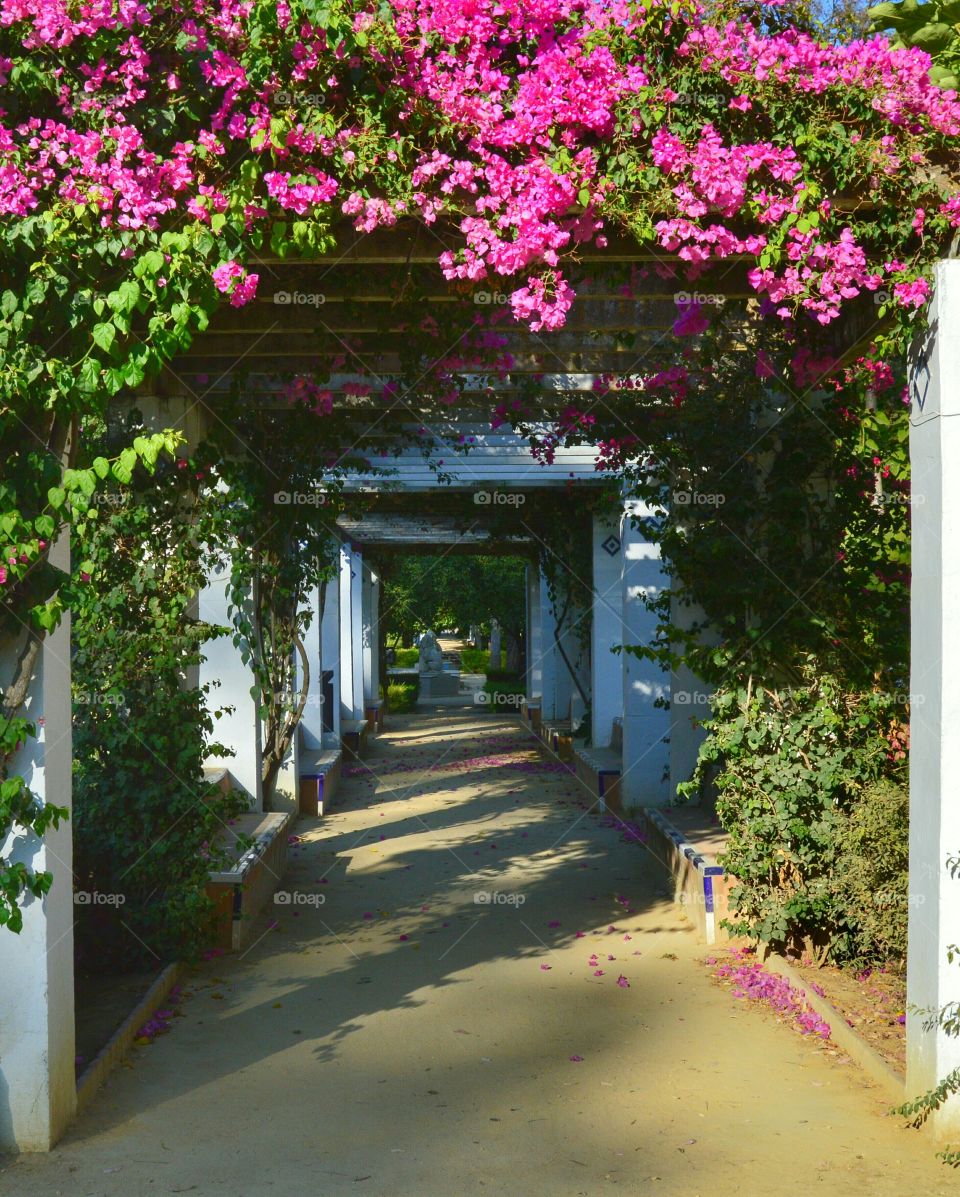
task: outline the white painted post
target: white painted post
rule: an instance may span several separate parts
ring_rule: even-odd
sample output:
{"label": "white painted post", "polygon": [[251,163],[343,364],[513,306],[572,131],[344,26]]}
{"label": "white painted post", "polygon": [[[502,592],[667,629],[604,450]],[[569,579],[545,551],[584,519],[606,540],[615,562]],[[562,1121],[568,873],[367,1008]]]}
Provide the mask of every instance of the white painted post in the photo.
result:
{"label": "white painted post", "polygon": [[[71,826],[68,820],[57,830],[50,828],[41,840],[14,832],[1,844],[4,857],[53,874],[53,887],[41,901],[30,897],[23,903],[23,927],[19,935],[0,927],[0,1151],[50,1151],[76,1112],[73,943],[74,917]],[[70,809],[72,756],[70,666],[70,617],[66,615],[58,628],[43,642],[22,715],[38,723],[38,738],[29,741],[11,761],[11,773],[21,775],[40,800]],[[13,647],[0,655],[0,690],[5,690],[13,678],[17,654]],[[64,537],[51,552],[51,563],[69,569],[69,545]]]}
{"label": "white painted post", "polygon": [[[317,750],[323,746],[323,713],[322,672],[323,668],[322,645],[322,632],[320,614],[320,587],[312,587],[308,596],[308,605],[313,614],[310,625],[304,634],[303,642],[309,668],[308,693],[300,724],[300,732],[304,748]],[[297,686],[299,694],[303,687],[303,667],[298,653],[297,662]]]}
{"label": "white painted post", "polygon": [[327,722],[332,723],[332,730],[325,733],[334,746],[339,746],[341,735],[341,678],[340,655],[341,639],[340,616],[340,600],[341,578],[338,565],[338,571],[326,584],[326,589],[321,630],[321,666],[324,671],[332,670],[332,698],[331,707],[327,714]]}
{"label": "white painted post", "polygon": [[527,695],[529,700],[542,700],[543,688],[543,627],[540,579],[539,567],[528,565],[526,569],[527,621],[527,648],[526,675]]}
{"label": "white painted post", "polygon": [[368,564],[364,564],[362,574],[363,578],[362,593],[362,633],[363,695],[365,703],[379,700],[379,576]]}
{"label": "white painted post", "polygon": [[622,643],[622,554],[620,536],[620,520],[611,523],[594,515],[593,520],[593,590],[591,636],[591,740],[594,747],[610,747],[614,718],[622,714],[623,691],[621,658],[611,650]]}
{"label": "white painted post", "polygon": [[262,731],[257,702],[251,692],[256,682],[252,668],[244,662],[232,639],[233,626],[229,615],[227,591],[230,574],[229,564],[220,563],[213,567],[199,596],[198,613],[202,622],[231,628],[231,634],[207,641],[202,648],[204,658],[199,668],[199,685],[211,684],[211,690],[206,700],[209,709],[232,707],[215,722],[214,737],[235,753],[230,759],[212,758],[206,763],[211,767],[227,767],[239,786],[250,796],[251,809],[263,810],[262,763]]}
{"label": "white painted post", "polygon": [[[950,877],[947,858],[960,856],[960,805],[956,793],[960,767],[960,524],[960,261],[948,260],[937,263],[929,333],[911,354],[912,564],[911,643],[910,860],[907,992],[907,1089],[912,1096],[933,1087],[960,1064],[960,1038],[924,1028],[925,1014],[911,1012],[911,1006],[935,1010],[960,999],[960,962],[947,963],[948,945],[960,943],[960,881]],[[960,1133],[960,1099],[954,1097],[931,1119],[936,1133],[956,1138]]]}
{"label": "white painted post", "polygon": [[546,578],[541,571],[538,575],[537,586],[540,602],[541,650],[540,654],[542,675],[541,682],[541,714],[543,719],[555,720],[558,714],[557,697],[558,671],[564,669],[563,662],[559,661],[555,638],[556,618]]}
{"label": "white painted post", "polygon": [[501,629],[497,619],[491,620],[490,647],[490,658],[489,667],[493,670],[502,670],[503,667],[502,662]]}
{"label": "white painted post", "polygon": [[341,548],[340,587],[340,604],[341,610],[340,635],[341,710],[343,719],[351,722],[364,719],[363,698],[362,628],[362,556],[358,548],[344,544]]}
{"label": "white painted post", "polygon": [[[669,698],[669,675],[655,663],[624,651],[622,655],[623,758],[619,797],[626,809],[664,804],[669,798],[670,712],[655,705],[657,700]],[[636,520],[651,514],[647,506],[630,500],[626,505],[621,525],[622,563],[622,644],[649,644],[655,632],[658,618],[646,605],[644,598],[654,599],[669,582],[661,567],[659,546],[647,540]]]}

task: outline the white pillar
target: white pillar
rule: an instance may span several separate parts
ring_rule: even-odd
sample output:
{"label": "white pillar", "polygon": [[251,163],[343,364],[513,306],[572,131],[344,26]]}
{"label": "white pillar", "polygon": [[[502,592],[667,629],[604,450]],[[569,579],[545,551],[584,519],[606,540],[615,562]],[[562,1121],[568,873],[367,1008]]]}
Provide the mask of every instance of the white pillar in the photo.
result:
{"label": "white pillar", "polygon": [[[960,532],[960,261],[948,260],[937,264],[929,334],[911,353],[912,562],[909,941],[907,980],[907,1086],[910,1096],[933,1087],[960,1064],[960,1038],[946,1035],[942,1029],[924,1030],[925,1014],[911,1011],[913,1006],[936,1010],[960,998],[960,962],[947,962],[948,945],[960,943],[960,880],[952,879],[946,862],[960,853],[960,804],[955,793],[960,766]],[[956,1138],[960,1130],[960,1098],[954,1097],[932,1118],[936,1132]]]}
{"label": "white pillar", "polygon": [[490,645],[490,653],[489,668],[493,670],[502,670],[501,630],[498,621],[492,618],[491,622]]}
{"label": "white pillar", "polygon": [[527,648],[526,661],[526,686],[528,699],[542,699],[543,679],[542,659],[543,655],[543,631],[540,575],[538,566],[527,565],[526,572]]}
{"label": "white pillar", "polygon": [[229,616],[227,590],[230,573],[229,565],[221,563],[213,567],[199,596],[198,613],[202,622],[231,628],[231,634],[206,641],[202,647],[203,657],[199,670],[199,685],[212,687],[206,699],[208,710],[230,707],[215,723],[215,738],[235,753],[230,759],[214,758],[206,762],[213,767],[227,767],[239,786],[250,796],[252,809],[263,810],[262,763],[262,731],[257,702],[250,693],[255,683],[254,671],[242,658],[241,651],[233,642],[233,625]]}
{"label": "white pillar", "polygon": [[379,611],[380,581],[379,576],[371,566],[364,564],[363,571],[362,608],[363,612],[362,634],[363,692],[365,703],[378,700],[380,696],[379,639]]}
{"label": "white pillar", "polygon": [[[54,875],[51,891],[41,900],[30,897],[22,904],[23,926],[19,935],[0,927],[0,1150],[49,1151],[76,1113],[73,947],[74,918],[71,826],[69,821],[47,831],[42,839],[14,830],[0,846],[4,858]],[[10,760],[10,774],[22,776],[39,799],[67,808],[71,806],[71,763],[70,618],[67,614],[56,631],[46,637],[38,657],[25,708],[17,713],[38,723],[38,738],[32,739]],[[11,646],[0,653],[0,691],[9,686],[16,663],[16,648]],[[50,555],[52,564],[69,569],[69,546],[62,540]]]}
{"label": "white pillar", "polygon": [[558,671],[566,671],[557,651],[555,635],[556,618],[546,578],[541,571],[538,576],[537,588],[540,602],[541,624],[541,714],[544,719],[555,720],[558,716],[557,693]]}
{"label": "white pillar", "polygon": [[[623,756],[619,798],[627,809],[664,804],[670,797],[668,773],[670,761],[670,711],[654,704],[669,697],[669,675],[656,663],[624,651],[622,655]],[[646,645],[652,641],[659,617],[647,607],[645,599],[655,599],[669,582],[661,567],[659,546],[649,541],[635,520],[652,514],[644,504],[628,502],[621,522],[622,584],[623,623],[620,642],[626,645]]]}
{"label": "white pillar", "polygon": [[362,555],[359,549],[346,544],[341,546],[340,563],[340,648],[341,712],[344,720],[355,721],[364,719],[362,647]]}
{"label": "white pillar", "polygon": [[332,686],[328,692],[328,702],[323,708],[327,730],[323,733],[332,740],[334,746],[339,745],[341,732],[341,679],[340,656],[341,639],[340,618],[340,592],[341,584],[339,552],[336,559],[337,569],[333,577],[326,583],[321,630],[321,664],[323,672],[332,672]]}
{"label": "white pillar", "polygon": [[620,520],[609,522],[593,516],[593,593],[591,643],[591,742],[596,747],[608,747],[611,742],[614,718],[622,714],[623,690],[621,657],[612,651],[622,643],[622,554],[620,538]]}
{"label": "white pillar", "polygon": [[[316,750],[322,747],[323,738],[322,643],[322,633],[320,613],[320,587],[312,587],[307,597],[307,602],[312,614],[310,625],[304,633],[303,642],[308,665],[308,689],[306,702],[300,724],[300,731],[304,747]],[[297,693],[303,690],[303,665],[298,653],[297,664]]]}

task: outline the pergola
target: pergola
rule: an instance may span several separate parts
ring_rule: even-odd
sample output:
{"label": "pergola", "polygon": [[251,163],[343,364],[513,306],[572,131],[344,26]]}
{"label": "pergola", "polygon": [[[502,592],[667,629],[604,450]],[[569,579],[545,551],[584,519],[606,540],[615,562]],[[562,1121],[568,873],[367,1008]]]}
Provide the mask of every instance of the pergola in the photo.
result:
{"label": "pergola", "polygon": [[[572,478],[580,486],[599,485],[591,448],[561,450],[550,468],[531,462],[519,437],[482,427],[492,396],[510,398],[523,375],[539,377],[547,415],[550,395],[590,391],[597,375],[631,373],[673,326],[676,292],[691,289],[668,275],[673,259],[615,240],[608,248],[583,252],[594,282],[583,286],[562,332],[537,334],[506,321],[499,327],[513,361],[508,384],[473,375],[455,417],[419,402],[415,388],[385,406],[347,392],[358,422],[383,419],[385,442],[399,427],[423,422],[455,478],[444,484],[413,449],[394,462],[390,481],[357,475],[349,483],[371,499],[366,514],[330,530],[341,542],[339,575],[330,584],[313,648],[317,679],[332,668],[337,675],[337,719],[360,719],[379,681],[372,642],[377,616],[376,553],[430,547],[436,551],[485,551],[490,539],[483,511],[450,513],[450,496],[502,488],[545,502]],[[960,851],[960,803],[948,798],[960,768],[960,683],[960,475],[946,463],[960,458],[960,315],[960,262],[940,262],[931,329],[912,363],[913,553],[909,1002],[918,1007],[941,1007],[956,994],[956,969],[948,964],[948,947],[960,941],[960,908],[948,859]],[[269,403],[279,373],[312,369],[329,354],[341,359],[330,385],[335,392],[362,375],[385,378],[399,369],[406,333],[396,313],[398,269],[442,329],[445,306],[471,296],[473,288],[445,283],[435,261],[446,244],[444,229],[400,226],[365,236],[346,230],[334,249],[309,262],[266,256],[258,262],[261,298],[244,309],[223,308],[208,331],[134,399],[156,427],[179,426],[194,442],[239,370],[244,394]],[[648,638],[653,620],[642,599],[664,584],[657,549],[642,536],[628,500],[614,522],[593,518],[593,606],[590,612],[593,743],[609,746],[615,718],[623,721],[624,804],[632,811],[663,804],[692,767],[697,741],[689,732],[689,712],[665,712],[654,704],[670,694],[671,681],[649,664],[609,649]],[[43,841],[16,849],[37,868],[50,868],[59,877],[47,899],[26,904],[23,933],[0,940],[0,1048],[11,1088],[9,1118],[0,1117],[0,1141],[30,1149],[52,1146],[75,1112],[72,969],[71,833],[68,823]],[[69,618],[44,643],[30,714],[43,719],[43,735],[34,748],[31,789],[66,806],[70,785]],[[528,692],[559,717],[571,687],[551,646],[552,611],[540,571],[532,567],[528,581]],[[931,1087],[960,1062],[960,1043],[912,1012],[908,1020],[908,1088],[912,1093]],[[220,732],[238,751],[236,774],[256,794],[256,754],[250,751],[255,705],[248,699]],[[702,278],[699,290],[738,299],[750,298],[745,262],[731,257]],[[238,695],[250,682],[235,650],[222,641],[205,666]],[[857,357],[875,332],[871,304],[849,315],[841,337],[844,357]],[[199,605],[204,618],[225,622],[224,583],[213,578]],[[537,548],[518,511],[513,533],[517,550],[535,556]],[[320,749],[330,731],[317,716],[304,730]],[[953,1105],[939,1119],[943,1130],[960,1129],[960,1111]],[[465,456],[456,443],[467,432],[478,442]],[[670,792],[660,779],[669,762]],[[438,353],[454,349],[439,336]],[[488,291],[487,307],[502,302]],[[621,289],[630,273],[630,297]]]}

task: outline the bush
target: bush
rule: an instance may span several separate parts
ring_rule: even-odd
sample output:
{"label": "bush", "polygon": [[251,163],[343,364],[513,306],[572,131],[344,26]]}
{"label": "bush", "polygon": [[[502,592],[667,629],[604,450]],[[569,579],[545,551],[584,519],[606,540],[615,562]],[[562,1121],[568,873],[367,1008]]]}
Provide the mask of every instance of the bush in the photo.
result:
{"label": "bush", "polygon": [[399,668],[409,668],[417,666],[419,662],[419,648],[410,648],[408,649],[400,648],[395,650],[394,667]]}
{"label": "bush", "polygon": [[488,668],[486,671],[487,682],[505,682],[513,684],[519,684],[520,680],[519,676],[516,672],[504,670],[492,670]]}
{"label": "bush", "polygon": [[[730,838],[720,861],[739,882],[731,894],[730,930],[776,947],[813,950],[818,956],[841,962],[852,958],[850,894],[843,888],[844,860],[840,857],[848,820],[864,798],[893,767],[894,754],[884,730],[895,724],[895,696],[878,693],[850,694],[833,678],[825,675],[786,691],[757,688],[718,690],[693,780],[677,787],[681,798],[705,791],[712,781],[717,791],[717,813]],[[872,814],[852,821],[851,844],[880,833]],[[854,903],[862,916],[862,891]]]}
{"label": "bush", "polygon": [[525,688],[519,678],[515,675],[506,675],[500,680],[491,680],[489,676],[483,688],[484,692],[491,697],[490,709],[501,710],[507,708],[515,710],[519,710],[526,696]]}
{"label": "bush", "polygon": [[460,667],[463,672],[470,673],[484,673],[488,670],[490,655],[489,650],[484,650],[467,647],[460,651]]}
{"label": "bush", "polygon": [[866,962],[882,962],[902,967],[906,960],[908,899],[908,849],[909,794],[907,787],[888,780],[883,780],[867,788],[847,817],[840,822],[837,844],[838,897],[847,916],[849,941],[846,949],[851,959]]}
{"label": "bush", "polygon": [[386,690],[387,710],[394,713],[402,713],[414,710],[416,706],[419,686],[414,683],[399,683],[393,682],[388,685]]}

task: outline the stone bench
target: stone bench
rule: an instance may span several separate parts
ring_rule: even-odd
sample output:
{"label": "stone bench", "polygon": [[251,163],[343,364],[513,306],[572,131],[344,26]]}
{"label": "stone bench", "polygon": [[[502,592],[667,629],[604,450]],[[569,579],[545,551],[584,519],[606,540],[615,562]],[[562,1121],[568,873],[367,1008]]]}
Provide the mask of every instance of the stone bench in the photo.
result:
{"label": "stone bench", "polygon": [[573,761],[573,742],[572,727],[569,720],[556,721],[542,720],[539,731],[540,739],[550,751],[564,761]]}
{"label": "stone bench", "polygon": [[662,809],[648,809],[641,814],[646,826],[648,849],[664,868],[671,879],[674,899],[708,945],[730,942],[729,933],[720,924],[729,912],[729,892],[736,883],[717,862],[715,853],[726,837],[719,825],[696,808],[681,807]]}
{"label": "stone bench", "polygon": [[299,811],[300,815],[322,816],[330,807],[341,778],[343,754],[342,748],[309,748],[301,746],[299,756]]}
{"label": "stone bench", "polygon": [[573,754],[576,774],[581,781],[599,801],[601,810],[613,809],[620,810],[619,784],[622,771],[622,753],[612,748],[585,747],[575,747]]}
{"label": "stone bench", "polygon": [[[256,917],[268,903],[279,885],[286,867],[288,836],[294,817],[288,813],[250,812],[233,819],[219,835],[217,846],[231,855],[234,859],[211,870],[206,890],[215,907],[212,947],[235,951],[240,950],[249,942]],[[252,846],[244,846],[247,838],[253,841]]]}
{"label": "stone bench", "polygon": [[341,742],[344,755],[359,760],[366,750],[369,732],[369,727],[366,719],[362,720],[341,720]]}

